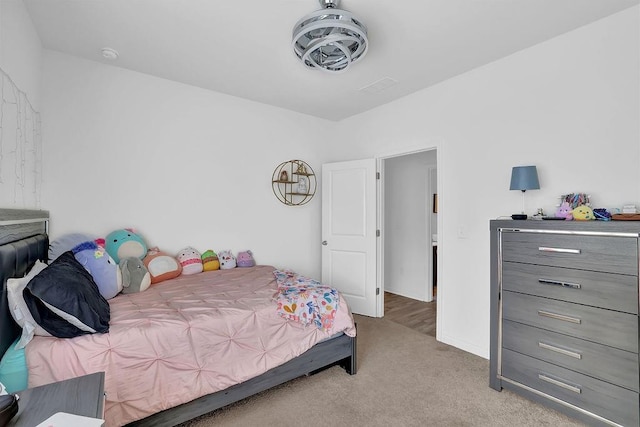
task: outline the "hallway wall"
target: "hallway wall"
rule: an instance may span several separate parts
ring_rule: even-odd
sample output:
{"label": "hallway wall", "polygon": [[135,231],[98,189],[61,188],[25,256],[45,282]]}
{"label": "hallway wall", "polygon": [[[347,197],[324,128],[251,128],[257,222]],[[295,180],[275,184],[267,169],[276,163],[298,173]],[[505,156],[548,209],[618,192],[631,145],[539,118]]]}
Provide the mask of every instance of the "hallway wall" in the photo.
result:
{"label": "hallway wall", "polygon": [[437,232],[431,229],[431,211],[432,199],[430,182],[431,178],[430,167],[436,167],[436,150],[431,150],[408,155],[395,157],[384,160],[383,180],[384,184],[384,275],[385,291],[423,301],[428,300],[432,269],[431,260],[431,234]]}

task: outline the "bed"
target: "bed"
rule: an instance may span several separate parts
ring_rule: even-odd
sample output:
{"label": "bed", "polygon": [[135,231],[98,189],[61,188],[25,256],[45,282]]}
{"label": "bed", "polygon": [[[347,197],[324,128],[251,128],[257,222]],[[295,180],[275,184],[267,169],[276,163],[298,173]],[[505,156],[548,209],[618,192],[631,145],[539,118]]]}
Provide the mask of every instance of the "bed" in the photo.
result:
{"label": "bed", "polygon": [[[257,266],[252,268],[200,273],[192,278],[182,276],[154,285],[143,293],[116,297],[110,301],[111,311],[110,332],[105,334],[91,334],[69,339],[36,336],[26,347],[29,369],[29,387],[95,372],[105,371],[106,413],[107,425],[138,425],[173,426],[293,379],[338,364],[350,374],[356,374],[356,349],[355,324],[343,298],[338,312],[347,317],[336,318],[333,329],[326,331],[275,316],[273,267]],[[22,277],[37,260],[46,260],[48,247],[48,213],[44,211],[0,210],[0,261],[3,287],[0,305],[0,356],[21,333],[7,309],[6,280],[12,277]],[[145,346],[134,351],[118,347],[123,328],[140,339],[149,334],[158,343],[152,350]],[[209,331],[207,316],[224,325],[224,333]],[[232,289],[218,290],[221,283],[233,283]],[[139,353],[151,353],[151,359],[139,360]],[[194,342],[199,346],[190,353],[187,346]],[[266,319],[265,333],[257,325]],[[240,336],[241,330],[251,331],[251,336]],[[233,318],[240,319],[242,326],[234,326]],[[274,341],[275,334],[284,340]],[[139,311],[144,319],[134,316]],[[162,302],[152,299],[159,295]],[[177,324],[178,319],[187,323]]]}

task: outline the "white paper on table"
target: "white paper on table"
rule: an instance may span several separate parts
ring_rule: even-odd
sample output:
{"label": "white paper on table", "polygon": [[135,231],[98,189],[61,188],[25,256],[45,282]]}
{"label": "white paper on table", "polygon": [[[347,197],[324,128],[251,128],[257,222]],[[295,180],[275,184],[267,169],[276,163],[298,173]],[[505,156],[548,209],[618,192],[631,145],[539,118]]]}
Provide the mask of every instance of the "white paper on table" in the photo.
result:
{"label": "white paper on table", "polygon": [[62,412],[58,412],[53,415],[35,427],[100,427],[104,425],[104,420],[96,418],[89,417],[71,414]]}

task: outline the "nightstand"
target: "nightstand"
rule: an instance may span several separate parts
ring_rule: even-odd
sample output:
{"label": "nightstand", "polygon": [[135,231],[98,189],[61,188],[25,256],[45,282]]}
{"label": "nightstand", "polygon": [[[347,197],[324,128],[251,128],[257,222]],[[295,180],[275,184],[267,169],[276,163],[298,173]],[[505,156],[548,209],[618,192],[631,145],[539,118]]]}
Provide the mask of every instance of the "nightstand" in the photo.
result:
{"label": "nightstand", "polygon": [[99,418],[104,418],[104,371],[67,380],[36,387],[19,392],[19,411],[7,426],[34,427],[57,412],[63,412],[90,417]]}

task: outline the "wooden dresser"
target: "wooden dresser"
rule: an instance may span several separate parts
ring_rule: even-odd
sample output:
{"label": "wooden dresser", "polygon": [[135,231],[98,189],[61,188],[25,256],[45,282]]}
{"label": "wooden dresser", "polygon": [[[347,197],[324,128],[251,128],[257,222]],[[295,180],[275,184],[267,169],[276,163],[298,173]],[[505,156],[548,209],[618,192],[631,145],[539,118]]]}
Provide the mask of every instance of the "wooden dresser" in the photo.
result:
{"label": "wooden dresser", "polygon": [[490,222],[491,238],[491,335],[490,386],[497,390],[507,388],[566,413],[592,425],[639,426],[640,416],[638,344],[639,340],[638,317],[639,240],[640,223],[628,221],[601,222],[593,221],[496,220]]}

